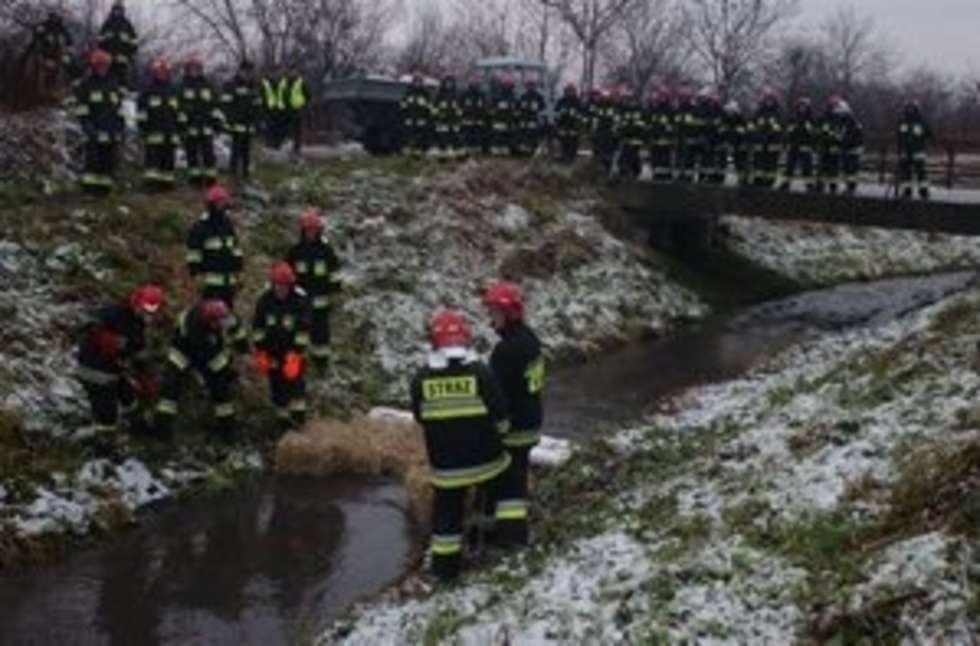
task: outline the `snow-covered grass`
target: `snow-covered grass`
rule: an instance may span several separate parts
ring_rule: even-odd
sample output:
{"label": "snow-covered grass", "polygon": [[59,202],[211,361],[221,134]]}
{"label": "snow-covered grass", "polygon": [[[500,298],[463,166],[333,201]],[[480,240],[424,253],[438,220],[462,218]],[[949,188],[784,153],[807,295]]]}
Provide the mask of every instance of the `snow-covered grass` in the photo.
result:
{"label": "snow-covered grass", "polygon": [[977,561],[980,536],[980,418],[975,409],[980,380],[973,368],[980,295],[973,290],[884,325],[829,336],[789,350],[740,380],[694,390],[668,403],[647,424],[583,449],[564,470],[543,477],[536,491],[536,548],[471,573],[462,585],[406,597],[400,589],[360,608],[322,635],[319,644],[435,643],[789,643],[806,640],[968,643],[980,630],[980,568]]}

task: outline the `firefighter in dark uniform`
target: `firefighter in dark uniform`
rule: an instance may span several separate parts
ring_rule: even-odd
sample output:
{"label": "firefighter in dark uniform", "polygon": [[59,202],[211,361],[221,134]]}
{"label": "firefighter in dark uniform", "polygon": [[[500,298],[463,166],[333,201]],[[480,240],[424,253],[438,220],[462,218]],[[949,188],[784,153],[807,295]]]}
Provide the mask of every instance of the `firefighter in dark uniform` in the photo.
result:
{"label": "firefighter in dark uniform", "polygon": [[511,463],[498,488],[495,503],[495,542],[503,546],[524,545],[528,544],[528,472],[530,451],[540,440],[540,429],[543,421],[542,394],[545,383],[545,368],[540,340],[525,322],[525,310],[522,292],[515,283],[498,282],[488,287],[483,300],[489,310],[493,326],[501,338],[491,353],[490,367],[502,389],[508,407],[510,427],[502,440],[511,457]]}
{"label": "firefighter in dark uniform", "polygon": [[217,431],[223,440],[230,442],[237,438],[236,413],[232,398],[234,385],[237,377],[232,364],[232,357],[226,331],[238,325],[238,321],[226,303],[217,297],[203,300],[180,315],[167,356],[167,365],[156,410],[155,432],[160,438],[167,439],[172,437],[174,423],[179,412],[180,399],[190,370],[197,371],[209,392]]}
{"label": "firefighter in dark uniform", "polygon": [[641,156],[646,140],[648,127],[645,112],[637,97],[629,91],[624,91],[618,123],[617,139],[620,143],[620,149],[619,170],[620,174],[628,178],[637,179],[642,171],[642,160]]}
{"label": "firefighter in dark uniform", "polygon": [[648,126],[647,137],[652,175],[654,181],[665,182],[670,181],[674,178],[673,163],[673,152],[676,139],[673,108],[669,91],[665,88],[659,88],[652,97],[648,112],[647,120]]}
{"label": "firefighter in dark uniform", "polygon": [[750,179],[750,171],[748,159],[747,140],[747,124],[740,105],[732,99],[724,107],[721,138],[723,151],[722,155],[724,159],[723,171],[727,169],[728,162],[730,158],[737,177],[737,181],[740,186],[748,186]]}
{"label": "firefighter in dark uniform", "polygon": [[683,183],[692,183],[696,180],[697,172],[697,164],[703,153],[703,132],[697,107],[694,102],[693,94],[689,88],[683,87],[678,90],[676,111],[674,117],[674,121],[677,137],[676,160],[676,179]]}
{"label": "firefighter in dark uniform", "polygon": [[460,137],[463,114],[457,95],[455,77],[447,76],[442,79],[439,90],[432,104],[433,138],[433,143],[437,157],[444,160],[458,157],[460,150]]}
{"label": "firefighter in dark uniform", "polygon": [[515,139],[519,125],[517,110],[517,101],[514,91],[514,81],[512,75],[504,73],[497,77],[496,84],[490,103],[488,119],[489,123],[490,154],[497,157],[516,154],[516,143]]}
{"label": "firefighter in dark uniform", "polygon": [[410,156],[420,157],[425,155],[429,150],[433,115],[433,108],[421,74],[414,74],[412,82],[401,102],[400,109],[403,138],[403,151]]}
{"label": "firefighter in dark uniform", "polygon": [[519,123],[518,152],[521,156],[529,157],[535,154],[540,143],[542,130],[541,123],[541,118],[545,108],[545,100],[537,86],[537,81],[529,78],[525,83],[524,91],[517,103],[517,111]]}
{"label": "firefighter in dark uniform", "polygon": [[564,163],[573,163],[577,158],[581,134],[587,121],[585,109],[578,95],[577,87],[572,82],[564,87],[563,95],[557,102],[555,106],[555,122],[556,132],[560,147],[560,160]]}
{"label": "firefighter in dark uniform", "polygon": [[37,25],[33,37],[35,46],[40,56],[45,74],[45,83],[49,86],[53,85],[57,80],[61,71],[68,68],[71,64],[71,56],[70,49],[73,43],[73,39],[65,26],[61,14],[56,11],[50,11],[44,22]]}
{"label": "firefighter in dark uniform", "polygon": [[699,117],[701,123],[703,144],[702,155],[699,161],[699,182],[704,183],[718,185],[724,184],[725,176],[724,172],[725,162],[722,157],[723,153],[723,147],[721,137],[724,112],[718,94],[712,89],[707,89],[700,94],[698,107]]}
{"label": "firefighter in dark uniform", "polygon": [[254,66],[250,61],[244,60],[233,78],[223,89],[221,97],[221,112],[224,117],[224,124],[231,137],[230,174],[246,179],[250,176],[252,138],[256,132],[262,109],[262,100],[254,78]]}
{"label": "firefighter in dark uniform", "polygon": [[153,64],[153,79],[148,88],[141,93],[138,102],[137,122],[143,139],[145,156],[144,181],[150,186],[156,188],[172,188],[175,182],[174,177],[176,149],[179,143],[182,117],[179,93],[171,82],[169,63],[163,59],[156,59]]}
{"label": "firefighter in dark uniform", "polygon": [[219,98],[203,73],[203,62],[199,56],[191,55],[184,63],[184,74],[180,90],[181,118],[189,179],[194,186],[209,186],[217,181],[216,159],[214,148],[214,136],[225,129],[224,116],[219,105]]}
{"label": "firefighter in dark uniform", "polygon": [[109,53],[112,57],[111,75],[121,89],[128,87],[131,67],[134,63],[138,45],[138,38],[134,27],[126,15],[125,9],[122,1],[118,0],[112,6],[109,16],[100,28],[99,37],[99,47]]}
{"label": "firefighter in dark uniform", "polygon": [[467,155],[475,157],[485,152],[487,146],[486,125],[487,113],[487,101],[478,81],[473,79],[468,85],[460,100],[460,104],[462,111],[462,142]]}
{"label": "firefighter in dark uniform", "polygon": [[469,488],[489,483],[506,471],[512,459],[502,445],[502,436],[508,429],[507,415],[502,392],[490,370],[470,349],[471,335],[467,321],[460,313],[443,309],[434,315],[428,328],[432,350],[425,365],[412,380],[410,389],[414,419],[423,427],[435,494],[433,502],[431,548],[433,574],[444,582],[456,578],[460,572],[463,542],[465,494]]}
{"label": "firefighter in dark uniform", "polygon": [[302,428],[305,423],[307,410],[305,371],[305,357],[310,341],[310,302],[306,293],[296,286],[296,275],[288,262],[278,261],[271,267],[269,275],[270,287],[260,296],[255,308],[252,324],[252,341],[255,349],[254,362],[257,370],[268,377],[271,398],[275,409],[281,432]]}
{"label": "firefighter in dark uniform", "polygon": [[786,134],[787,154],[785,165],[785,175],[780,188],[789,191],[792,187],[792,182],[798,171],[803,180],[807,191],[815,190],[814,175],[814,156],[817,140],[818,127],[812,111],[812,103],[809,97],[800,97],[797,101],[794,121],[788,126]]}
{"label": "firefighter in dark uniform", "polygon": [[592,136],[592,145],[594,153],[606,173],[610,173],[617,146],[617,132],[619,124],[619,111],[610,91],[602,89],[597,96],[593,113]]}
{"label": "firefighter in dark uniform", "polygon": [[932,131],[922,115],[918,102],[910,101],[904,107],[902,119],[898,126],[897,136],[900,161],[900,185],[901,195],[905,198],[912,198],[915,188],[922,199],[928,199],[930,194],[926,169],[927,147],[932,137]]}
{"label": "firefighter in dark uniform", "polygon": [[77,374],[89,398],[96,433],[115,430],[120,410],[132,430],[141,431],[143,426],[139,411],[139,394],[152,399],[157,389],[155,379],[146,356],[146,328],[159,313],[164,303],[164,292],[156,285],[145,285],[133,291],[127,303],[110,305],[99,309],[83,327],[77,352],[78,365]]}
{"label": "firefighter in dark uniform", "polygon": [[854,114],[850,106],[846,101],[842,101],[837,109],[843,130],[842,161],[842,172],[845,183],[845,189],[848,195],[854,195],[857,191],[861,160],[864,150],[864,140],[863,127]]}
{"label": "firefighter in dark uniform", "polygon": [[818,135],[819,145],[819,173],[816,188],[818,192],[827,191],[831,193],[837,193],[841,172],[845,128],[838,112],[838,106],[844,101],[839,95],[831,95],[828,99],[825,110],[819,125]]}
{"label": "firefighter in dark uniform", "polygon": [[121,138],[124,123],[121,111],[121,96],[117,84],[109,75],[111,56],[103,50],[97,49],[90,54],[91,74],[77,87],[75,114],[79,119],[86,137],[84,170],[81,179],[82,189],[89,193],[104,194],[110,191],[113,185],[116,147]]}
{"label": "firefighter in dark uniform", "polygon": [[331,338],[330,317],[334,298],[342,289],[337,274],[340,268],[340,261],[333,247],[324,236],[324,221],[319,209],[309,209],[300,219],[300,241],[288,251],[287,260],[293,268],[297,276],[299,285],[311,300],[310,356],[315,365],[321,370],[325,368],[329,355],[329,345]]}
{"label": "firefighter in dark uniform", "polygon": [[228,189],[219,183],[209,188],[205,194],[206,212],[192,225],[187,238],[186,262],[190,274],[203,280],[202,297],[206,299],[219,298],[233,308],[243,266],[243,255],[233,223],[228,215],[231,199]]}
{"label": "firefighter in dark uniform", "polygon": [[758,187],[773,188],[778,179],[780,156],[783,145],[783,124],[778,100],[774,91],[766,89],[763,93],[759,106],[754,117],[750,122],[748,134],[751,147],[752,183]]}

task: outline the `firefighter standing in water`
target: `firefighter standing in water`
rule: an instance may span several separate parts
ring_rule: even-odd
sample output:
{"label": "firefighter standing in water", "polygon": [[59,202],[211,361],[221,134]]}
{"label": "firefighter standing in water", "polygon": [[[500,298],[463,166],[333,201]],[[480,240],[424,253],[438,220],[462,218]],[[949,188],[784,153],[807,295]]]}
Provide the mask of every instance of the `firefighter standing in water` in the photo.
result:
{"label": "firefighter standing in water", "polygon": [[310,336],[311,342],[310,353],[313,363],[322,371],[327,364],[331,334],[330,327],[330,318],[333,297],[342,289],[336,272],[340,269],[340,261],[334,249],[324,235],[324,221],[320,209],[309,209],[300,219],[300,241],[288,251],[287,260],[295,271],[299,285],[311,300],[312,307]]}
{"label": "firefighter standing in water", "polygon": [[500,338],[491,355],[490,367],[503,392],[509,412],[510,428],[503,437],[503,442],[511,458],[511,464],[497,488],[494,509],[495,527],[494,542],[502,547],[521,546],[528,544],[528,472],[530,451],[539,442],[543,416],[541,397],[545,383],[545,368],[540,340],[525,321],[524,299],[521,289],[515,283],[499,281],[489,286],[484,295],[484,302],[489,311],[492,323]]}
{"label": "firefighter standing in water", "polygon": [[466,319],[456,311],[442,310],[435,313],[429,324],[429,338],[432,350],[425,365],[412,380],[410,388],[414,418],[423,427],[435,494],[433,502],[431,548],[433,574],[443,582],[456,578],[461,570],[465,495],[469,488],[491,482],[508,468],[511,459],[500,439],[508,427],[505,405],[500,388],[490,370],[471,350],[471,333]]}
{"label": "firefighter standing in water", "polygon": [[310,342],[310,302],[305,292],[296,286],[296,276],[291,265],[283,260],[272,265],[269,275],[270,288],[260,296],[255,309],[252,325],[252,340],[255,348],[254,361],[256,368],[268,378],[271,397],[282,432],[299,429],[305,424],[307,411],[305,374],[305,354]]}

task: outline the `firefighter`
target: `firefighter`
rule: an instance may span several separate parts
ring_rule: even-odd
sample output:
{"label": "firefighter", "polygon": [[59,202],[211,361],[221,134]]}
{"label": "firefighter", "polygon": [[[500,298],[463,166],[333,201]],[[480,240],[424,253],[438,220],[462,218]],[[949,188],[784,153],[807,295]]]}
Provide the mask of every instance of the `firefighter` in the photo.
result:
{"label": "firefighter", "polygon": [[214,135],[226,129],[224,116],[219,105],[219,99],[203,72],[203,62],[199,56],[191,55],[185,60],[183,82],[179,93],[181,104],[181,119],[189,179],[192,184],[198,186],[209,186],[217,181],[216,159],[214,148]]}
{"label": "firefighter", "polygon": [[696,181],[698,160],[703,157],[703,130],[698,109],[695,104],[694,97],[690,89],[682,86],[677,93],[677,103],[674,118],[674,123],[677,137],[676,154],[676,180],[682,183],[692,183]]}
{"label": "firefighter", "polygon": [[539,442],[543,416],[541,398],[545,383],[545,367],[540,339],[525,322],[525,310],[523,294],[517,284],[501,281],[490,285],[484,295],[484,302],[489,312],[492,324],[501,338],[491,353],[490,367],[502,389],[509,413],[510,426],[502,440],[512,460],[498,487],[495,503],[495,542],[503,546],[520,546],[528,544],[528,472],[530,451]]}
{"label": "firefighter", "polygon": [[462,110],[457,95],[455,78],[451,76],[446,76],[441,81],[439,90],[432,104],[433,133],[434,137],[433,142],[436,156],[442,160],[456,158],[459,154],[459,141],[463,116]]}
{"label": "firefighter", "polygon": [[562,163],[573,163],[577,158],[581,133],[587,121],[585,109],[579,98],[577,89],[574,83],[570,83],[565,86],[563,95],[557,102],[555,106],[555,124],[560,147],[560,159]]}
{"label": "firefighter", "polygon": [[178,144],[182,118],[179,94],[170,79],[170,67],[168,61],[161,58],[154,61],[152,67],[153,79],[148,88],[141,93],[138,102],[137,123],[144,142],[145,159],[144,180],[149,186],[156,188],[172,188],[175,182],[174,174],[176,149]]}
{"label": "firefighter", "polygon": [[421,74],[417,73],[413,75],[411,84],[401,102],[400,109],[403,138],[403,149],[406,154],[417,157],[421,157],[427,154],[430,144],[430,131],[432,126],[433,112],[433,107],[424,83],[424,79]]}
{"label": "firefighter", "polygon": [[109,74],[112,57],[105,51],[97,48],[89,56],[92,73],[77,87],[75,114],[80,120],[85,136],[85,162],[81,183],[84,191],[96,194],[106,194],[113,187],[116,147],[121,138],[124,123],[121,111],[121,95],[115,82]]}
{"label": "firefighter", "polygon": [[256,132],[262,109],[262,99],[254,79],[254,65],[247,59],[242,61],[235,75],[223,89],[221,97],[221,112],[224,117],[224,124],[231,136],[230,173],[246,180],[250,176],[252,137]]}
{"label": "firefighter", "polygon": [[115,430],[120,410],[131,431],[144,431],[144,423],[139,410],[139,396],[149,399],[155,397],[157,385],[146,355],[146,330],[164,306],[164,294],[161,288],[148,283],[134,290],[126,303],[108,305],[98,310],[82,328],[77,351],[78,368],[77,375],[88,397],[96,433]]}
{"label": "firefighter", "polygon": [[718,94],[712,89],[705,89],[699,94],[696,109],[701,131],[701,154],[698,161],[699,171],[698,181],[702,183],[719,185],[724,183],[724,165],[720,157],[722,153],[721,127],[724,114]]}
{"label": "firefighter", "polygon": [[518,136],[516,149],[519,155],[527,157],[533,156],[536,152],[540,143],[542,134],[541,119],[546,106],[544,98],[539,90],[535,79],[526,79],[524,86],[524,91],[517,101]]}
{"label": "firefighter", "polygon": [[489,122],[490,154],[497,157],[516,154],[516,143],[515,139],[519,124],[517,112],[517,102],[514,92],[514,77],[506,72],[496,78],[496,86],[490,105],[488,118]]}
{"label": "firefighter", "polygon": [[299,221],[300,241],[288,251],[287,260],[293,268],[298,278],[298,284],[311,299],[310,354],[313,362],[321,371],[325,368],[329,355],[329,345],[331,337],[330,319],[333,298],[341,291],[341,284],[337,275],[340,268],[340,261],[333,247],[324,235],[325,225],[320,209],[310,209],[303,214]]}
{"label": "firefighter", "polygon": [[932,130],[926,122],[916,101],[910,101],[904,106],[903,116],[898,126],[897,137],[899,154],[901,194],[904,198],[911,198],[916,188],[920,198],[928,199],[930,195],[926,167],[927,146],[932,137]]}
{"label": "firefighter", "polygon": [[748,137],[750,143],[752,176],[753,185],[759,187],[772,188],[778,180],[779,164],[783,141],[783,124],[777,96],[773,90],[767,88],[763,93],[754,118],[749,122]]}
{"label": "firefighter", "polygon": [[56,82],[61,71],[68,68],[71,64],[71,57],[70,50],[73,40],[63,21],[61,14],[56,11],[49,11],[44,22],[37,25],[33,34],[34,45],[40,56],[45,74],[45,83],[50,87]]}
{"label": "firefighter", "polygon": [[616,136],[619,123],[619,111],[616,105],[611,92],[606,89],[601,89],[598,94],[594,105],[592,129],[592,142],[593,152],[607,174],[611,171],[616,149],[618,144]]}
{"label": "firefighter", "polygon": [[155,418],[155,432],[158,437],[169,440],[172,436],[174,423],[179,412],[180,399],[190,370],[194,370],[203,380],[211,399],[217,432],[225,442],[232,442],[237,438],[236,415],[232,398],[233,390],[237,377],[233,367],[227,331],[240,326],[226,302],[219,298],[205,298],[180,315],[172,338]]}
{"label": "firefighter", "polygon": [[793,180],[799,171],[807,191],[815,190],[814,175],[814,154],[817,141],[817,135],[818,127],[812,111],[812,103],[810,98],[804,96],[797,99],[794,121],[789,126],[786,133],[787,155],[785,165],[785,175],[780,188],[786,191],[791,189]]}
{"label": "firefighter", "polygon": [[487,143],[486,129],[487,109],[487,100],[477,79],[472,79],[460,100],[460,105],[462,112],[462,144],[466,153],[470,156],[477,156],[486,151]]}
{"label": "firefighter", "polygon": [[666,88],[658,88],[652,95],[648,109],[647,122],[648,126],[647,137],[652,175],[654,181],[664,182],[673,180],[673,153],[675,138],[675,129],[673,112],[670,93]]}
{"label": "firefighter", "polygon": [[187,238],[186,262],[190,274],[201,279],[203,283],[202,297],[206,299],[218,298],[226,302],[233,309],[243,267],[243,254],[239,244],[234,225],[229,216],[231,197],[227,187],[216,183],[205,192],[205,213],[192,225]]}
{"label": "firefighter", "polygon": [[734,168],[737,176],[738,185],[747,186],[750,180],[747,145],[746,139],[747,133],[747,122],[737,101],[731,100],[725,105],[722,123],[722,132],[721,137],[723,144],[723,169],[727,169],[729,158]]}
{"label": "firefighter", "polygon": [[844,138],[845,133],[843,123],[839,116],[838,107],[844,100],[838,95],[831,95],[828,99],[819,127],[818,135],[819,141],[819,174],[816,186],[818,192],[828,191],[835,194],[838,190],[838,183],[840,179]]}
{"label": "firefighter", "polygon": [[112,57],[111,75],[120,88],[127,88],[129,84],[130,70],[135,61],[136,54],[138,47],[138,37],[134,27],[128,18],[122,0],[116,0],[113,4],[108,17],[101,27],[99,34],[99,47],[109,53]]}
{"label": "firefighter", "polygon": [[292,149],[294,154],[298,156],[302,149],[303,123],[306,105],[308,104],[309,98],[304,77],[295,69],[291,74],[285,76],[279,90],[281,94],[279,101],[283,108],[283,138],[287,137],[292,140]]}
{"label": "firefighter", "polygon": [[642,171],[642,161],[641,154],[647,137],[647,124],[645,112],[634,94],[625,89],[623,96],[617,127],[617,139],[620,143],[619,171],[623,176],[633,179],[638,179]]}
{"label": "firefighter", "polygon": [[857,191],[861,160],[864,149],[864,140],[863,127],[856,117],[847,101],[842,101],[838,104],[837,111],[843,132],[842,155],[841,163],[846,193],[850,195],[855,195]]}
{"label": "firefighter", "polygon": [[433,574],[443,582],[457,578],[461,568],[465,495],[469,488],[490,483],[507,470],[512,459],[502,445],[502,435],[509,428],[503,395],[489,368],[470,350],[471,336],[469,325],[461,313],[451,310],[440,310],[433,315],[429,325],[429,338],[432,349],[426,364],[413,378],[410,388],[414,418],[423,427],[435,494],[433,501],[431,549]]}
{"label": "firefighter", "polygon": [[271,398],[275,409],[281,432],[299,429],[305,424],[307,411],[305,373],[305,357],[310,341],[310,301],[305,291],[296,286],[296,275],[291,265],[284,261],[278,261],[272,265],[269,274],[270,287],[260,296],[255,308],[252,324],[252,340],[254,348],[254,363],[258,371],[268,377]]}

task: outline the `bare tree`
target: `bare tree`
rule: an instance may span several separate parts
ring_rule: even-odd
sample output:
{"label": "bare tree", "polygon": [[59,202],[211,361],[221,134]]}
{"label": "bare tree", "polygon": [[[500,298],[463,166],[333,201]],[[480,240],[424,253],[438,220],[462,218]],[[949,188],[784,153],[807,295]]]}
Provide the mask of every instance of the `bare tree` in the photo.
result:
{"label": "bare tree", "polygon": [[723,97],[727,97],[741,89],[751,81],[753,73],[771,47],[772,37],[778,26],[797,12],[798,0],[687,0],[684,4],[684,9],[690,22],[690,43],[696,57],[704,67],[710,79],[718,88]]}
{"label": "bare tree", "polygon": [[594,84],[600,46],[623,18],[627,10],[637,4],[647,2],[647,0],[539,0],[543,5],[554,9],[575,36],[581,48],[582,64],[581,82],[586,89]]}
{"label": "bare tree", "polygon": [[614,29],[607,45],[603,50],[604,57],[610,64],[610,74],[616,81],[625,82],[639,90],[647,88],[654,79],[675,80],[687,75],[687,61],[690,50],[687,17],[676,0],[652,0],[633,5],[624,12],[624,18]]}
{"label": "bare tree", "polygon": [[837,9],[822,25],[824,49],[839,89],[850,95],[859,81],[870,75],[880,75],[891,70],[891,55],[877,33],[874,18],[868,15],[860,15],[852,6]]}

